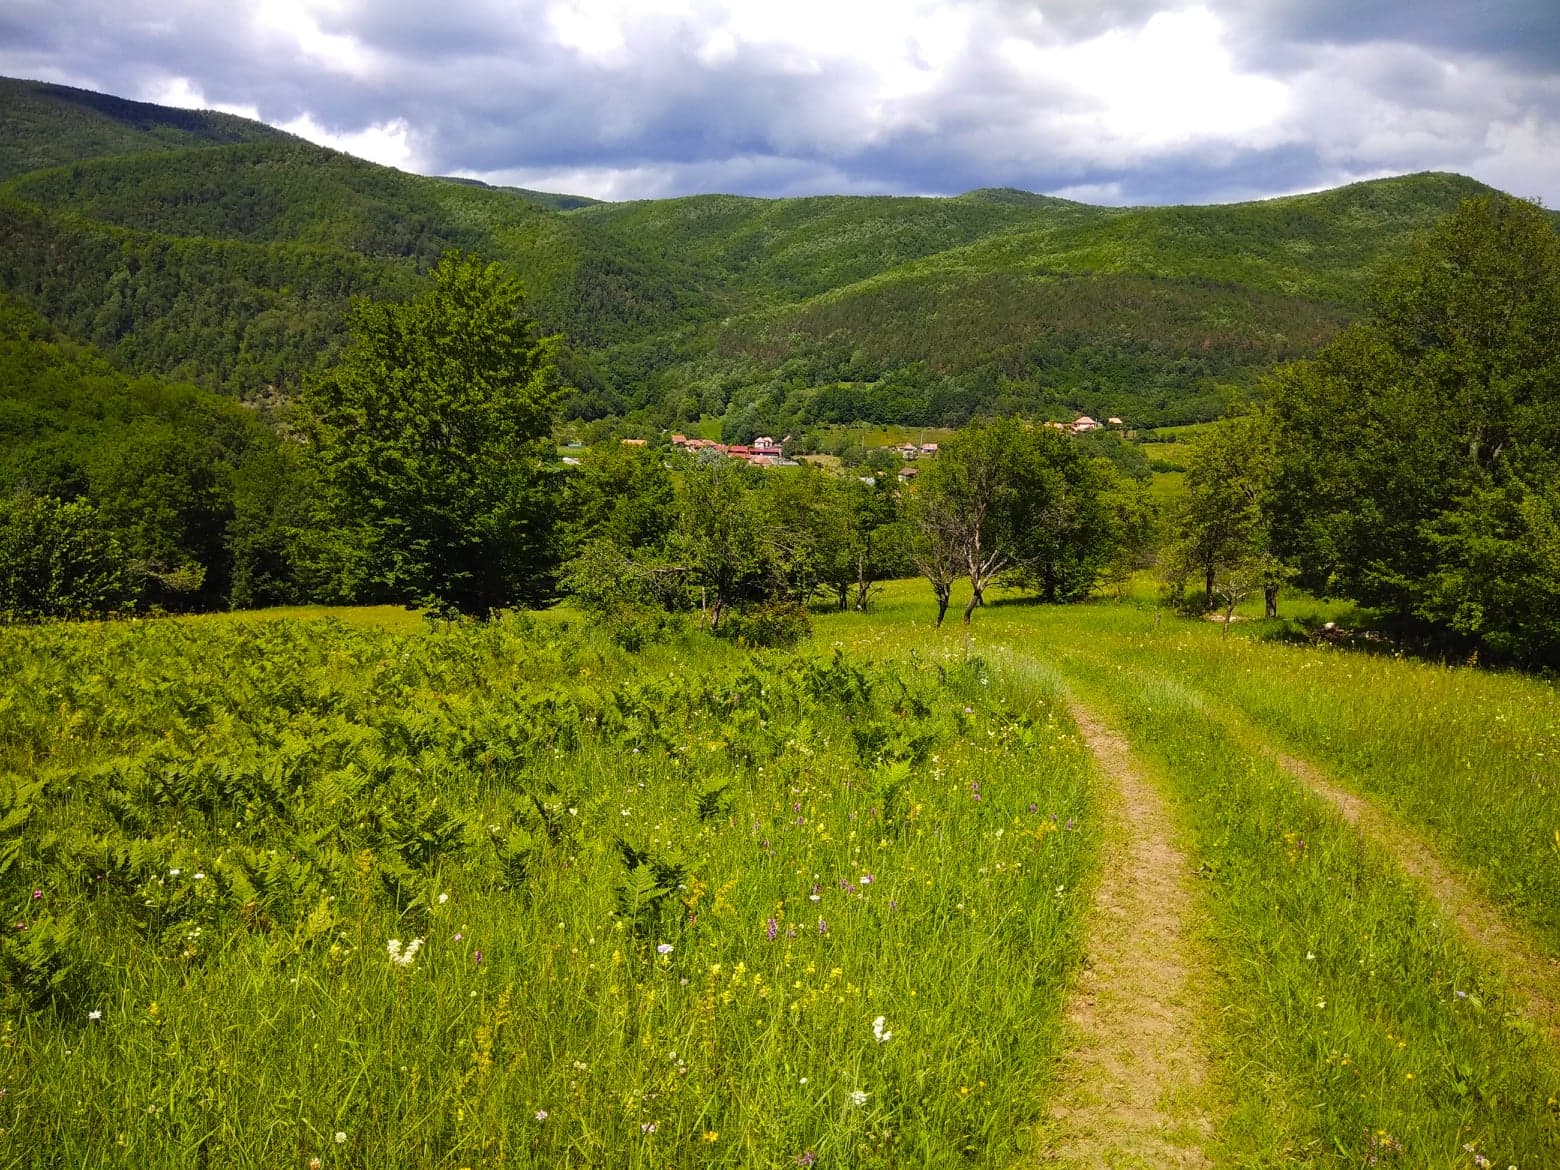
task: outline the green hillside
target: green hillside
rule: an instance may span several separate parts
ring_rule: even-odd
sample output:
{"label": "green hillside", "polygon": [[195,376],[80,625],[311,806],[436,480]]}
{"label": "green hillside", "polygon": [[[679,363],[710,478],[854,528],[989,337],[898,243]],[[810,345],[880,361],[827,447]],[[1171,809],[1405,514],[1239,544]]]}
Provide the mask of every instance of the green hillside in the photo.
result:
{"label": "green hillside", "polygon": [[193,111],[122,99],[105,94],[41,82],[0,78],[0,179],[73,161],[102,156],[160,152],[183,146],[300,140],[289,134],[249,119],[211,111]]}
{"label": "green hillside", "polygon": [[791,301],[832,290],[912,261],[1025,228],[1107,220],[1119,214],[1113,210],[1037,196],[1018,202],[980,192],[954,198],[868,197],[831,196],[772,200],[718,195],[590,206],[573,217],[605,228],[616,239],[638,239],[664,256],[681,258],[709,278],[761,300]]}
{"label": "green hillside", "polygon": [[466,180],[415,176],[329,151],[239,118],[163,108],[21,81],[0,86],[0,172],[1,288],[28,302],[69,335],[96,344],[129,368],[188,379],[239,397],[292,386],[338,347],[351,296],[407,296],[436,257],[454,247],[502,261],[524,279],[540,321],[570,341],[571,409],[587,417],[647,410],[646,422],[669,427],[719,415],[733,431],[761,418],[778,431],[830,420],[953,426],[981,409],[1111,412],[1152,426],[1211,417],[1274,363],[1311,352],[1351,318],[1381,262],[1483,185],[1457,175],[1421,174],[1263,202],[1207,207],[1104,208],[1008,189],[984,189],[953,198],[843,197],[764,199],[717,195],[611,204]]}

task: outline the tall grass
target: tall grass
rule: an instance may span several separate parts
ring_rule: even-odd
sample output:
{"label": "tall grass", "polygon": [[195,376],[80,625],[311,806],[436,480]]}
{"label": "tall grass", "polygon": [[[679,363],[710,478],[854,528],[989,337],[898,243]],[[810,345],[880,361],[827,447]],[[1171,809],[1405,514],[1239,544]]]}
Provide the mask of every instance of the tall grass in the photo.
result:
{"label": "tall grass", "polygon": [[1045,1101],[1066,977],[1076,961],[1098,841],[1089,767],[1041,678],[1004,686],[959,657],[867,664],[829,652],[748,658],[702,638],[630,659],[573,632],[517,623],[400,634],[323,622],[192,622],[7,632],[0,645],[8,671],[0,888],[13,924],[0,949],[6,1014],[0,1041],[0,1166],[589,1166],[1000,1165],[1021,1148]]}

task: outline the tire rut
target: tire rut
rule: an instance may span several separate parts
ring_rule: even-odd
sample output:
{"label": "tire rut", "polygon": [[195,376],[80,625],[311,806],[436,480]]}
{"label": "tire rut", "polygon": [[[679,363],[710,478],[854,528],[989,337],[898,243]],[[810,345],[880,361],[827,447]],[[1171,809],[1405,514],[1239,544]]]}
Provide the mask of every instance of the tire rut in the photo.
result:
{"label": "tire rut", "polygon": [[1337,786],[1317,765],[1257,741],[1262,751],[1330,804],[1360,833],[1386,851],[1410,877],[1419,883],[1472,944],[1495,963],[1524,1015],[1543,1031],[1552,1044],[1560,1046],[1560,960],[1537,949],[1523,933],[1509,924],[1502,912],[1470,888],[1420,837],[1403,827],[1370,800]]}
{"label": "tire rut", "polygon": [[1069,998],[1067,1017],[1071,1040],[1063,1059],[1062,1088],[1047,1125],[1043,1164],[1060,1166],[1186,1168],[1211,1166],[1205,1149],[1214,1129],[1205,1103],[1211,1074],[1200,1023],[1206,1017],[1196,973],[1208,969],[1193,934],[1193,897],[1187,858],[1175,842],[1174,825],[1165,801],[1134,758],[1127,742],[1074,700],[1067,707],[1101,771],[1115,787],[1115,827],[1107,841],[1086,948],[1087,959]]}

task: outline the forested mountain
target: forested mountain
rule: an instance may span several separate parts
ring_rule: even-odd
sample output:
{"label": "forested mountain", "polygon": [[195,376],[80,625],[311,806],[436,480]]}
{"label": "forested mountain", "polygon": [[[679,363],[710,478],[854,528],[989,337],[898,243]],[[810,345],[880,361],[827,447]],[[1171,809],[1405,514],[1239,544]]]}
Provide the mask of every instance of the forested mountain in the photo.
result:
{"label": "forested mountain", "polygon": [[539,320],[571,343],[564,370],[577,388],[568,409],[585,417],[642,412],[646,424],[676,426],[716,414],[733,437],[753,428],[780,433],[834,420],[954,424],[986,409],[1110,413],[1153,424],[1208,416],[1275,362],[1311,352],[1356,314],[1379,263],[1481,186],[1460,176],[1431,174],[1365,183],[1319,194],[1222,207],[1103,208],[1011,190],[983,190],[952,198],[829,197],[769,200],[716,195],[618,204],[404,173],[329,151],[241,118],[161,108],[32,82],[0,82],[0,98],[0,289],[30,304],[67,335],[96,345],[127,369],[173,376],[239,397],[290,391],[338,349],[352,296],[409,296],[438,255],[455,247],[500,261],[524,279]]}
{"label": "forested mountain", "polygon": [[250,142],[298,142],[294,136],[249,119],[212,111],[193,111],[122,99],[105,94],[48,83],[0,78],[0,179],[70,161],[102,156],[163,152],[177,147]]}

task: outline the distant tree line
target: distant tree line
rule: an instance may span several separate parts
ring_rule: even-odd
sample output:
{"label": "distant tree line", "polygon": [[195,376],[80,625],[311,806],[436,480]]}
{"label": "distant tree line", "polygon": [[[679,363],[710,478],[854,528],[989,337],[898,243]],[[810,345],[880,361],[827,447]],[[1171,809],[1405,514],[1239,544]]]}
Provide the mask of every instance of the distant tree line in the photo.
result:
{"label": "distant tree line", "polygon": [[888,466],[760,472],[724,458],[604,443],[561,468],[551,434],[567,394],[568,355],[534,318],[511,272],[455,252],[444,257],[410,299],[358,298],[350,312],[350,340],[330,366],[307,379],[299,402],[272,420],[198,390],[126,375],[11,302],[0,307],[0,433],[4,433],[1,608],[21,618],[151,607],[206,608],[315,600],[397,602],[474,613],[570,594],[628,641],[641,641],[695,611],[712,628],[764,640],[794,636],[812,602],[865,607],[877,581],[914,571],[927,577],[941,622],[959,582],[968,587],[967,622],[997,581],[1057,602],[1079,599],[1158,559],[1173,590],[1226,613],[1255,592],[1276,612],[1285,582],[1368,606],[1394,637],[1520,663],[1555,664],[1560,645],[1560,245],[1548,217],[1527,203],[1492,197],[1467,202],[1382,276],[1365,315],[1311,359],[1280,367],[1264,384],[1265,406],[1232,419],[1199,442],[1187,473],[1185,501],[1163,525],[1139,478],[1147,469],[1119,443],[1081,441],[1006,413],[967,425],[905,486]]}

